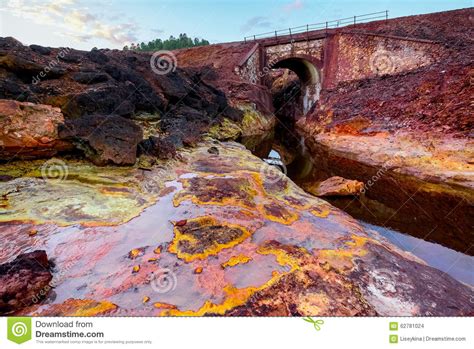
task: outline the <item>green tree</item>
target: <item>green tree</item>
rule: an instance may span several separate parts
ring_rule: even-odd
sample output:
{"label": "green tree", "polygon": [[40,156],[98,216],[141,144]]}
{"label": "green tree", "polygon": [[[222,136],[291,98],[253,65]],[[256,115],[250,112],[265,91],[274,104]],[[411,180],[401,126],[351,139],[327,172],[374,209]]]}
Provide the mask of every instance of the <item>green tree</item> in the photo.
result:
{"label": "green tree", "polygon": [[138,44],[131,43],[130,46],[124,46],[123,50],[151,51],[166,50],[171,50],[199,46],[210,45],[209,41],[204,39],[194,38],[188,37],[186,33],[181,33],[177,38],[172,35],[167,39],[163,40],[158,38],[147,43],[142,42]]}

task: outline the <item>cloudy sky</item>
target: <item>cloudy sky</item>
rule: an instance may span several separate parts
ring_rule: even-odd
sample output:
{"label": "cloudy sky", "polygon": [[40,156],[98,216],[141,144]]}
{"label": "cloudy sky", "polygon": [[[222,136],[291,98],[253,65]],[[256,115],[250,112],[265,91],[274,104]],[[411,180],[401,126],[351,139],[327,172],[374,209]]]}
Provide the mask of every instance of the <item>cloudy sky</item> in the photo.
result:
{"label": "cloudy sky", "polygon": [[316,23],[361,14],[389,10],[392,17],[471,7],[472,0],[419,0],[365,1],[343,0],[339,1],[295,0],[121,0],[91,1],[87,0],[0,0],[0,36],[12,36],[27,44],[37,44],[56,47],[65,46],[88,50],[93,47],[106,48],[120,48],[132,42],[148,41],[157,38],[164,38],[184,32],[190,36],[204,38],[214,43],[219,42],[241,40],[243,36],[312,23]]}

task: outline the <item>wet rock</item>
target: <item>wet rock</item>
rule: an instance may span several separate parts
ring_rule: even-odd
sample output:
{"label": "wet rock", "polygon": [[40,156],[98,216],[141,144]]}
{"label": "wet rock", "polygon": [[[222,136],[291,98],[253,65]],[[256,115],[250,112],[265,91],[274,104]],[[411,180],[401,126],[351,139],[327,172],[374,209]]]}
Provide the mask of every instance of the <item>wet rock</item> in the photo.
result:
{"label": "wet rock", "polygon": [[50,289],[49,283],[52,279],[52,275],[49,269],[50,266],[45,251],[38,250],[38,251],[18,255],[14,261],[0,265],[0,314],[4,314],[13,311],[26,307],[38,302],[45,297]]}
{"label": "wet rock", "polygon": [[72,149],[70,142],[60,140],[58,134],[58,125],[64,121],[63,116],[59,108],[55,108],[50,106],[25,102],[19,102],[12,100],[0,100],[0,159],[24,158],[45,157],[54,155],[61,151]]}
{"label": "wet rock", "polygon": [[60,126],[59,131],[60,138],[74,143],[77,148],[81,149],[90,160],[99,165],[103,165],[110,163],[121,165],[131,165],[135,163],[138,143],[142,140],[143,134],[141,127],[137,125],[132,121],[116,115],[90,115],[71,120],[66,120],[64,124]]}
{"label": "wet rock", "polygon": [[349,180],[339,176],[335,176],[327,179],[327,180],[317,183],[306,183],[303,187],[305,190],[314,195],[322,197],[325,196],[349,196],[358,195],[362,190],[364,185],[362,182],[355,180]]}

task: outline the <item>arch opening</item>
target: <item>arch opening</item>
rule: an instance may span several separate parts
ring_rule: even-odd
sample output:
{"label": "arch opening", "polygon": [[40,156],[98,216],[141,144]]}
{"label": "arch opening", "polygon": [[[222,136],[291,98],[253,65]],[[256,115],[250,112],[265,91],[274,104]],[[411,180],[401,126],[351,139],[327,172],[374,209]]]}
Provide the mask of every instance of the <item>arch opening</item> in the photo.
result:
{"label": "arch opening", "polygon": [[272,65],[272,69],[287,69],[295,73],[299,80],[300,84],[301,94],[300,99],[303,106],[303,116],[307,113],[317,101],[319,98],[321,87],[321,79],[319,70],[315,64],[308,59],[303,57],[299,57],[294,57],[284,58]]}

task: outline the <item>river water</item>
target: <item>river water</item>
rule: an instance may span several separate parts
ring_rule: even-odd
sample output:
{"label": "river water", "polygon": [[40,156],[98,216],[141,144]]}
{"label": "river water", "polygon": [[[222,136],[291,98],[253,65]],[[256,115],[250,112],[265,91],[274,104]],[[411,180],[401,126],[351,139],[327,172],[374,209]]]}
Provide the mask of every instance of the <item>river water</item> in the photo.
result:
{"label": "river water", "polygon": [[[388,228],[367,223],[359,220],[359,221],[366,229],[370,229],[375,231],[392,243],[401,249],[412,254],[421,259],[431,266],[446,273],[455,279],[469,285],[474,286],[474,257],[456,251],[438,244],[426,241]],[[286,173],[286,169],[281,160],[281,156],[276,150],[272,149],[265,160],[268,163],[274,165]]]}
{"label": "river water", "polygon": [[398,247],[403,250],[409,252],[423,260],[429,265],[448,274],[459,281],[474,286],[474,257],[469,256],[438,244],[429,242],[388,228],[374,225],[360,221],[365,228],[374,230]]}

